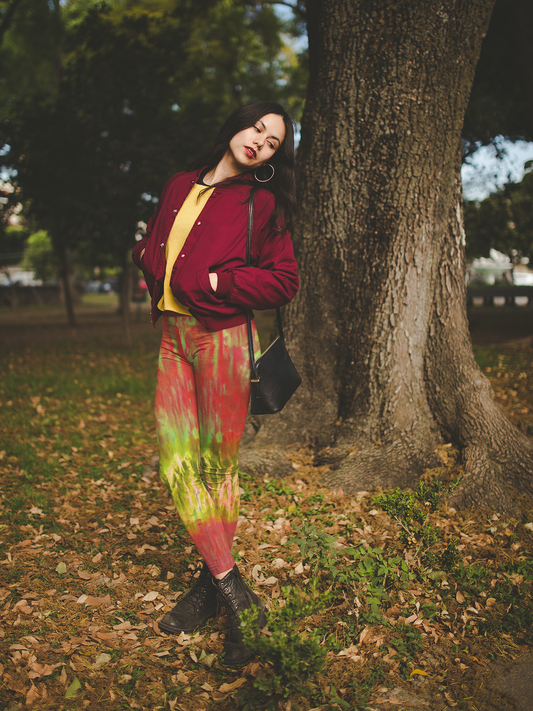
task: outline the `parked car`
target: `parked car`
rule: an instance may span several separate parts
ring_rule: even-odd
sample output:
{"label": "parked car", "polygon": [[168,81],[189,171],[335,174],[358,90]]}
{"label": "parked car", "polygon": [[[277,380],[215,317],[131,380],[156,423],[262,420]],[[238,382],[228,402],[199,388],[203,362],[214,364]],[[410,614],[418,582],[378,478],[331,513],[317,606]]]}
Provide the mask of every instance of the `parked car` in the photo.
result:
{"label": "parked car", "polygon": [[110,277],[101,283],[99,291],[102,293],[118,292],[118,287],[119,281],[118,277]]}
{"label": "parked car", "polygon": [[92,280],[91,281],[87,281],[85,285],[85,289],[84,289],[86,293],[97,293],[99,290],[101,285],[100,281]]}

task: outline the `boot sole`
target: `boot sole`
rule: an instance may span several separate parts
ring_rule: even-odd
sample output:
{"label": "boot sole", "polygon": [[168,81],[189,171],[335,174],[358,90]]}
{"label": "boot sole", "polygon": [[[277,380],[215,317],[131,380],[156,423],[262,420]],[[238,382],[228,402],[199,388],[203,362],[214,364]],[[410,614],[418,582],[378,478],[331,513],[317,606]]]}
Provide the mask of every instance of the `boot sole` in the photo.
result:
{"label": "boot sole", "polygon": [[178,635],[182,633],[187,634],[191,634],[196,631],[204,627],[209,621],[217,616],[217,613],[215,613],[208,617],[197,625],[191,628],[181,628],[179,629],[165,625],[162,621],[158,623],[159,628],[168,634]]}
{"label": "boot sole", "polygon": [[244,661],[232,662],[227,662],[222,659],[224,658],[219,658],[219,664],[226,668],[232,668],[239,669],[245,667],[251,660],[255,658],[255,653],[251,653],[251,656],[246,657]]}

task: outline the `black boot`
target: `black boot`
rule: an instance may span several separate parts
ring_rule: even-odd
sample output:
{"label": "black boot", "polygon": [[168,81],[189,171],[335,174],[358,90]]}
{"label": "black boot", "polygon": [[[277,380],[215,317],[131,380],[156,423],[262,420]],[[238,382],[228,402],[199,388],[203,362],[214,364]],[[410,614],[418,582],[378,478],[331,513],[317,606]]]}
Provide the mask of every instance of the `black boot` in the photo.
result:
{"label": "black boot", "polygon": [[240,627],[240,616],[243,611],[254,605],[259,608],[258,625],[262,629],[267,623],[264,603],[260,599],[246,584],[236,566],[221,580],[214,579],[226,610],[229,624],[229,630],[224,648],[224,664],[231,666],[244,666],[253,658],[254,654],[250,648],[245,645]]}
{"label": "black boot", "polygon": [[192,589],[184,596],[170,612],[166,613],[159,623],[159,628],[168,633],[175,634],[185,633],[189,634],[202,625],[209,619],[218,614],[219,608],[217,588],[214,583],[214,578],[204,562],[200,575]]}

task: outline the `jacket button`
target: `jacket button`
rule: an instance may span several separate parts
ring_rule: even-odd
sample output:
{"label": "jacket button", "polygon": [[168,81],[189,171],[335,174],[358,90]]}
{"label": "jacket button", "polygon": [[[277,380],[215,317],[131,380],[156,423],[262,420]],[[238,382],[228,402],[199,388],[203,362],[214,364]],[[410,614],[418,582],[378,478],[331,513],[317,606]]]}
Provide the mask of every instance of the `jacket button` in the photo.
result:
{"label": "jacket button", "polygon": [[164,243],[161,243],[160,246],[162,248],[165,246]]}
{"label": "jacket button", "polygon": [[177,209],[174,209],[173,212],[176,213],[177,213]]}
{"label": "jacket button", "polygon": [[186,255],[185,254],[181,254],[181,256],[183,259]]}
{"label": "jacket button", "polygon": [[197,225],[201,225],[201,224],[200,220],[198,223],[197,221]]}

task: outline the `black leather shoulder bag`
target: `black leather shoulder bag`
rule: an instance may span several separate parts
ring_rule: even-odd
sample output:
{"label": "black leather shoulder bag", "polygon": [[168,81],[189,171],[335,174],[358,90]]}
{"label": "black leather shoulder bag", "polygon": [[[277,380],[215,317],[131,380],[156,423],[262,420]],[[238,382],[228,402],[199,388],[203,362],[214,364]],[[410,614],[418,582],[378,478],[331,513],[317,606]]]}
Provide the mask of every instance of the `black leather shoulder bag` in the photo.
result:
{"label": "black leather shoulder bag", "polygon": [[[280,310],[276,309],[278,329],[278,336],[259,358],[255,359],[251,323],[251,312],[247,310],[247,320],[248,340],[251,364],[251,413],[255,415],[264,414],[274,414],[280,412],[301,383],[301,378],[288,354],[284,340]],[[253,194],[249,202],[249,209],[246,262],[247,267],[251,265],[251,248],[253,221]]]}

